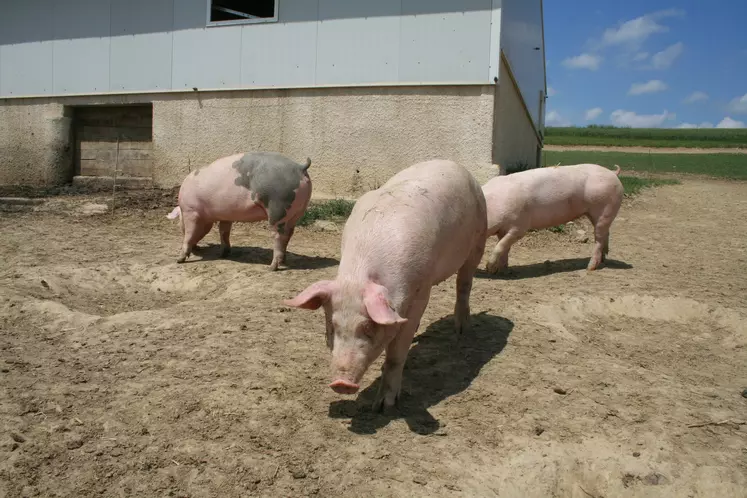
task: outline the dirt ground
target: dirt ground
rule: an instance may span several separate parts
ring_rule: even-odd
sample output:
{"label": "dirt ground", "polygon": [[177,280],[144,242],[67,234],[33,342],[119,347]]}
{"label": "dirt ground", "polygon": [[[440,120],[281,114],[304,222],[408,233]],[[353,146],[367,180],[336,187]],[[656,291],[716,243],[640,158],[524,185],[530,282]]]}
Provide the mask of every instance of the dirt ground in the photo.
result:
{"label": "dirt ground", "polygon": [[534,232],[512,249],[510,274],[498,279],[479,274],[473,289],[474,336],[458,344],[452,332],[453,278],[436,288],[405,366],[403,406],[398,416],[373,415],[368,408],[378,382],[380,361],[368,371],[360,396],[338,396],[327,387],[328,362],[322,313],[287,309],[281,304],[314,280],[334,277],[339,256],[339,232],[335,226],[299,228],[291,242],[288,269],[270,274],[271,243],[265,226],[237,226],[232,239],[237,248],[231,260],[217,259],[217,233],[213,230],[199,256],[180,266],[175,263],[180,242],[178,224],[166,219],[175,193],[120,194],[115,213],[97,214],[96,197],[60,195],[36,205],[15,207],[0,213],[0,496],[156,496],[189,497],[277,496],[745,497],[747,474],[747,278],[747,183],[686,180],[680,185],[663,187],[626,201],[612,228],[610,264],[597,272],[584,271],[592,248],[586,223],[577,222],[564,233]]}

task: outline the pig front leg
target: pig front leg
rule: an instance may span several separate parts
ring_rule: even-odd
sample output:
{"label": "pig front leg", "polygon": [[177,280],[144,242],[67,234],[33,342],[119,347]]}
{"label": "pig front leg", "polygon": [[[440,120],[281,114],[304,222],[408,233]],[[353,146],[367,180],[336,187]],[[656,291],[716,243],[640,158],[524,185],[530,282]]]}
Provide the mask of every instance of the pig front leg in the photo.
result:
{"label": "pig front leg", "polygon": [[406,317],[408,321],[403,325],[387,347],[385,359],[382,369],[381,383],[372,406],[373,412],[387,412],[396,406],[399,400],[404,366],[414,336],[419,326],[421,318],[428,303],[430,294],[430,288],[423,292],[411,306]]}
{"label": "pig front leg", "polygon": [[488,273],[494,274],[508,266],[508,259],[511,246],[525,235],[526,230],[517,228],[512,228],[499,240],[489,258],[486,268]]}
{"label": "pig front leg", "polygon": [[231,254],[230,235],[232,222],[228,221],[220,221],[219,224],[219,228],[221,247],[221,257],[226,257]]}
{"label": "pig front leg", "polygon": [[285,262],[286,252],[288,244],[295,230],[295,221],[292,222],[280,223],[273,228],[273,237],[274,241],[273,258],[270,267],[270,271],[275,271],[278,269],[279,265]]}

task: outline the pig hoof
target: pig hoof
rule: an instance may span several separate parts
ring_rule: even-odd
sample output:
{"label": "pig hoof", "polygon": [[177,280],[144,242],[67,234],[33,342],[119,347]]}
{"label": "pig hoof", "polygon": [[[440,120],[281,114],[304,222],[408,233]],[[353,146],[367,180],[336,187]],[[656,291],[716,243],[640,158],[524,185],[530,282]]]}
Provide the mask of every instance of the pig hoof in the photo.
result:
{"label": "pig hoof", "polygon": [[399,397],[397,397],[394,402],[395,403],[390,404],[386,403],[384,398],[374,401],[372,408],[373,413],[379,413],[385,415],[392,415],[398,411]]}
{"label": "pig hoof", "polygon": [[184,263],[186,261],[187,257],[185,256],[181,256],[175,261],[179,264]]}

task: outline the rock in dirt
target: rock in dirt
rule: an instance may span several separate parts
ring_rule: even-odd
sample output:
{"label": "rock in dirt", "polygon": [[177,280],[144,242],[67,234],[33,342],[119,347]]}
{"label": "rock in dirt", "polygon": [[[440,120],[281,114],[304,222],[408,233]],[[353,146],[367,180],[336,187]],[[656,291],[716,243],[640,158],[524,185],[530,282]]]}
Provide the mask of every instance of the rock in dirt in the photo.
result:
{"label": "rock in dirt", "polygon": [[108,206],[105,204],[85,203],[80,209],[81,214],[86,215],[93,215],[106,213],[108,210]]}
{"label": "rock in dirt", "polygon": [[747,389],[744,389],[742,392],[742,397],[747,398]]}
{"label": "rock in dirt", "polygon": [[295,468],[291,470],[291,474],[294,479],[302,479],[306,478],[307,474],[306,473],[303,469]]}
{"label": "rock in dirt", "polygon": [[567,390],[563,388],[559,387],[556,387],[552,389],[556,394],[565,395],[567,394]]}
{"label": "rock in dirt", "polygon": [[425,478],[421,477],[414,477],[413,480],[414,483],[421,485],[426,485],[428,482]]}
{"label": "rock in dirt", "polygon": [[636,451],[632,453],[633,456],[637,458],[638,457],[640,457],[641,453],[637,451]]}
{"label": "rock in dirt", "polygon": [[318,220],[314,222],[314,227],[320,230],[324,231],[335,232],[339,232],[340,230],[339,226],[334,222],[327,220]]}
{"label": "rock in dirt", "polygon": [[11,440],[3,442],[0,446],[0,450],[3,451],[10,452],[14,451],[19,447],[19,443],[13,441],[9,441]]}
{"label": "rock in dirt", "polygon": [[647,485],[663,485],[668,483],[669,481],[664,475],[654,472],[649,474],[642,478],[642,482]]}
{"label": "rock in dirt", "polygon": [[73,437],[67,441],[66,446],[69,450],[72,450],[80,448],[83,446],[84,442],[82,438],[78,436]]}
{"label": "rock in dirt", "polygon": [[24,443],[27,439],[22,435],[16,432],[12,432],[11,431],[10,436],[15,442],[20,443]]}

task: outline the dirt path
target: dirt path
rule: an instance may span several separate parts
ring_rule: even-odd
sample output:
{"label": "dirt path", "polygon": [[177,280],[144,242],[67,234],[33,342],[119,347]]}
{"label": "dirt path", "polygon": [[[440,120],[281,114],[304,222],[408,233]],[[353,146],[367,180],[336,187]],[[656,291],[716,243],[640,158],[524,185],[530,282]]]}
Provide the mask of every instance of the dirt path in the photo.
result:
{"label": "dirt path", "polygon": [[680,147],[672,148],[635,146],[627,147],[599,146],[585,146],[579,145],[575,146],[545,145],[543,150],[548,151],[588,151],[611,152],[640,153],[665,154],[747,154],[747,149],[743,148],[692,148]]}
{"label": "dirt path", "polygon": [[217,246],[203,250],[204,260],[175,265],[179,242],[177,225],[166,219],[170,198],[144,211],[124,210],[116,215],[77,216],[76,199],[56,199],[37,213],[0,213],[0,496],[172,496],[176,497],[313,496],[738,497],[747,489],[747,400],[741,396],[747,384],[747,217],[733,213],[747,213],[747,183],[686,180],[680,185],[651,190],[626,203],[612,229],[610,266],[589,275],[584,271],[591,249],[581,222],[563,234],[533,233],[512,249],[510,275],[499,280],[480,275],[473,290],[475,337],[457,345],[452,332],[453,278],[435,290],[405,368],[403,414],[393,418],[371,414],[367,409],[378,381],[380,361],[367,373],[361,398],[337,396],[326,387],[328,364],[322,313],[286,309],[279,303],[315,280],[335,276],[340,234],[300,228],[291,242],[290,269],[269,274],[270,239],[263,227],[236,226],[233,242],[240,247],[233,260],[216,260]]}

